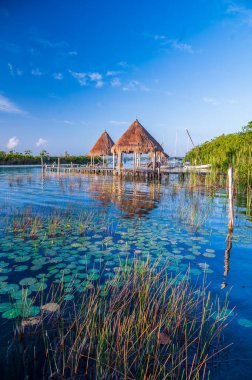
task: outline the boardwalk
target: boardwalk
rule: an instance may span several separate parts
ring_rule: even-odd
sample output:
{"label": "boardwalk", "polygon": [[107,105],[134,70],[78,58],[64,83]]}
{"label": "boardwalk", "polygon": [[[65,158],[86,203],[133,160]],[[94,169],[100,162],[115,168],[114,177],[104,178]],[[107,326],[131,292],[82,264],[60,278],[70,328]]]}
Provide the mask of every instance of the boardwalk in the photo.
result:
{"label": "boardwalk", "polygon": [[69,174],[82,174],[109,175],[113,175],[123,177],[143,178],[150,179],[160,179],[163,177],[167,177],[171,175],[181,175],[183,176],[192,173],[207,174],[210,172],[209,169],[197,169],[193,170],[185,167],[181,167],[159,168],[154,170],[150,168],[136,168],[135,170],[131,169],[126,169],[122,168],[121,170],[106,167],[98,166],[80,166],[82,165],[68,166],[61,165],[59,166],[53,165],[51,166],[44,166],[44,171],[48,173]]}

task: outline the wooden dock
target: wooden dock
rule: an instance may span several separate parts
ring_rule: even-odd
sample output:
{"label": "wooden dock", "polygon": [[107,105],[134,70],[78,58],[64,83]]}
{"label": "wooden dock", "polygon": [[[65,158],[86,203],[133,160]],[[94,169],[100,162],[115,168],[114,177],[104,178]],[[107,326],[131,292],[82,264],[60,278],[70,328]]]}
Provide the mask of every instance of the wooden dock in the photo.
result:
{"label": "wooden dock", "polygon": [[139,178],[151,180],[157,179],[159,180],[163,177],[168,177],[171,175],[180,175],[183,177],[192,173],[205,174],[209,173],[209,170],[193,170],[183,167],[159,168],[154,170],[150,168],[145,168],[143,167],[134,169],[127,169],[121,168],[120,170],[107,167],[99,166],[86,166],[76,165],[72,166],[56,165],[45,165],[43,168],[44,172],[48,173],[69,174],[98,175],[102,175],[106,176],[110,175],[131,178]]}

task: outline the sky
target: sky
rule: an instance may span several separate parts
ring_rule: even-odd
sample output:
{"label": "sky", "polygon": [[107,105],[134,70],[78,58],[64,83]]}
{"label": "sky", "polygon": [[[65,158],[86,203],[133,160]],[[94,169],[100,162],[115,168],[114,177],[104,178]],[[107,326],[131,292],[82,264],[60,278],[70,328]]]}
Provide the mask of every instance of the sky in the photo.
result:
{"label": "sky", "polygon": [[0,150],[13,150],[22,152],[28,149],[35,154],[45,149],[52,154],[86,154],[105,129],[115,142],[136,118],[162,145],[169,155],[182,155],[192,147],[184,129],[189,130],[195,145],[223,134],[237,132],[252,119],[252,1],[204,0],[144,0],[48,0],[40,1],[0,0]]}

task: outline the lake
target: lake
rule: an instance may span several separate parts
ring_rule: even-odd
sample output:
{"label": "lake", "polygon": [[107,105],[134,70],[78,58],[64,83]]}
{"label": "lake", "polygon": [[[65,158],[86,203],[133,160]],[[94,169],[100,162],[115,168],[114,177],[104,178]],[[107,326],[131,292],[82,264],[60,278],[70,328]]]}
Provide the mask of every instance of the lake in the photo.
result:
{"label": "lake", "polygon": [[[9,297],[15,303],[19,302],[23,286],[27,286],[29,298],[42,289],[46,292],[51,283],[58,283],[64,272],[66,285],[76,278],[79,284],[84,277],[89,281],[102,281],[113,277],[114,273],[126,256],[132,257],[136,254],[143,262],[149,255],[154,260],[161,256],[163,262],[170,262],[169,271],[182,274],[190,268],[192,282],[199,283],[205,278],[210,290],[224,300],[228,293],[230,310],[235,308],[224,334],[226,344],[233,342],[233,346],[227,349],[220,358],[221,365],[214,370],[211,378],[231,380],[252,378],[251,354],[252,350],[252,217],[241,195],[235,207],[235,225],[230,252],[227,251],[227,198],[224,190],[208,191],[202,188],[193,192],[175,178],[165,183],[130,181],[108,176],[72,176],[42,175],[39,168],[26,167],[18,168],[1,168],[0,173],[0,311],[1,353],[0,362],[1,368],[5,368],[6,350],[13,335],[16,313],[10,308]],[[51,220],[52,215],[59,220],[63,220],[70,233],[61,235]],[[33,223],[33,230],[24,222],[38,214],[42,219]],[[19,233],[15,234],[15,225],[17,230],[23,229],[24,234],[33,233],[33,239],[24,239]],[[43,219],[48,221],[46,227],[50,237],[43,234]],[[85,230],[85,247],[80,232],[80,228]],[[35,316],[39,311],[39,306],[32,311]],[[89,277],[83,274],[89,268]]]}

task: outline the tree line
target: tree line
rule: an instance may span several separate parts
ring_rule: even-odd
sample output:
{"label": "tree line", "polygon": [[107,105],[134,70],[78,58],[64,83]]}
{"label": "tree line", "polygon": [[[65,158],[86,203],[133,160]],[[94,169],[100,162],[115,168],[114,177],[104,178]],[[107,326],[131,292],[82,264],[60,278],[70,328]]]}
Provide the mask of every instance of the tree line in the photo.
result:
{"label": "tree line", "polygon": [[[45,164],[52,164],[58,162],[58,156],[51,155],[45,150],[41,151],[38,155],[33,155],[31,150],[27,150],[22,153],[13,151],[4,152],[6,151],[0,151],[0,165],[39,165],[43,162]],[[90,157],[83,155],[71,155],[67,152],[62,156],[60,156],[60,164],[85,164],[90,163]],[[95,157],[95,162],[99,162],[101,160],[98,156],[96,159]]]}

